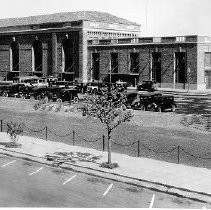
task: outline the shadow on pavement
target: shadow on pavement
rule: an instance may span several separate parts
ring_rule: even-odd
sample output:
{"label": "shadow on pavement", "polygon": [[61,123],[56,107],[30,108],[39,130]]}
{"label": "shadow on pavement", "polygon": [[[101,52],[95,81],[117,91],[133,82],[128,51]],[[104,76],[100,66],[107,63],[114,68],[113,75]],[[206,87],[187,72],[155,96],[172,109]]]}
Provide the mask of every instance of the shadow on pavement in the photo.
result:
{"label": "shadow on pavement", "polygon": [[202,98],[178,98],[176,99],[177,107],[176,113],[179,114],[211,114],[211,101],[210,99]]}
{"label": "shadow on pavement", "polygon": [[78,162],[90,162],[98,164],[97,161],[103,156],[94,156],[94,155],[89,153],[75,152],[56,152],[52,155],[46,155],[46,159],[49,161],[53,161],[53,166],[58,166],[62,164],[63,163],[74,163],[74,164]]}

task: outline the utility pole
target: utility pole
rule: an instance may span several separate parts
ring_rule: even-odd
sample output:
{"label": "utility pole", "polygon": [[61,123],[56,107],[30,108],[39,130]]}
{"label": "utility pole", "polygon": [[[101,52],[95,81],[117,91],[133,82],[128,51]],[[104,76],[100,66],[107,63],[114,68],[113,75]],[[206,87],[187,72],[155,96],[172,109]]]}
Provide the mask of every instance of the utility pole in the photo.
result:
{"label": "utility pole", "polygon": [[146,18],[146,35],[148,32],[148,6],[149,0],[146,0],[146,9],[145,13],[146,17],[145,20]]}

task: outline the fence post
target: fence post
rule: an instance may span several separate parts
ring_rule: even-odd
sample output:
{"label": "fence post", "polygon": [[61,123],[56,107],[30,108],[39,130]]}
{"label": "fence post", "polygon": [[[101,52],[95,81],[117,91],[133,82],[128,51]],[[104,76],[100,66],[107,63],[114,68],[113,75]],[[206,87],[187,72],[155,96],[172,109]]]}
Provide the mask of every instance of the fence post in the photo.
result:
{"label": "fence post", "polygon": [[73,147],[75,144],[75,131],[73,129]]}
{"label": "fence post", "polygon": [[1,132],[3,132],[3,120],[1,120]]}
{"label": "fence post", "polygon": [[103,133],[103,151],[105,151],[105,137]]}
{"label": "fence post", "polygon": [[48,129],[46,125],[46,142],[48,139],[47,140],[48,137]]}
{"label": "fence post", "polygon": [[140,141],[138,141],[138,157],[140,157]]}
{"label": "fence post", "polygon": [[178,146],[178,150],[177,154],[178,152],[178,156],[177,159],[179,165],[180,163],[180,146]]}

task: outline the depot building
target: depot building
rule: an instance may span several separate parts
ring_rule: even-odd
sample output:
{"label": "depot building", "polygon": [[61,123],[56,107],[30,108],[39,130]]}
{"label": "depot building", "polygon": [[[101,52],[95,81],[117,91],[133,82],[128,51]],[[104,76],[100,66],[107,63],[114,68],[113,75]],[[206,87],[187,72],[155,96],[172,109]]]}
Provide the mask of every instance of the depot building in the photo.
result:
{"label": "depot building", "polygon": [[114,82],[121,80],[130,83],[133,87],[143,80],[154,80],[160,88],[202,90],[211,89],[211,38],[203,36],[192,35],[184,36],[158,37],[142,37],[141,28],[139,24],[105,13],[93,11],[80,11],[78,12],[60,13],[19,18],[0,19],[0,80],[11,80],[16,76],[36,75],[40,77],[47,77],[51,76],[60,78],[61,80],[83,82]]}

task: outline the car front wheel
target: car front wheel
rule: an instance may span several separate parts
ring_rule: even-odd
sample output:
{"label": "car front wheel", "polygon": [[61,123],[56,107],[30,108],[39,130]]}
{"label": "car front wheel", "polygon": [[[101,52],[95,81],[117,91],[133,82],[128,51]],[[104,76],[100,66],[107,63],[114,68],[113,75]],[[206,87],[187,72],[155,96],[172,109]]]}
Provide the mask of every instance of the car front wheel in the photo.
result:
{"label": "car front wheel", "polygon": [[144,111],[145,111],[145,107],[142,103],[141,105],[140,103],[139,110]]}
{"label": "car front wheel", "polygon": [[78,97],[74,97],[74,103],[78,103]]}

